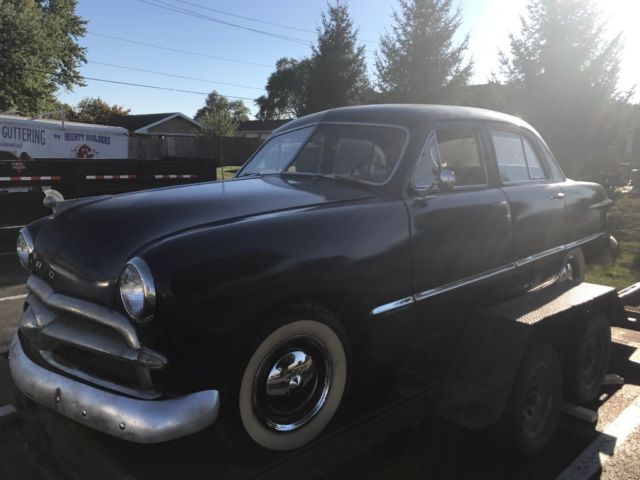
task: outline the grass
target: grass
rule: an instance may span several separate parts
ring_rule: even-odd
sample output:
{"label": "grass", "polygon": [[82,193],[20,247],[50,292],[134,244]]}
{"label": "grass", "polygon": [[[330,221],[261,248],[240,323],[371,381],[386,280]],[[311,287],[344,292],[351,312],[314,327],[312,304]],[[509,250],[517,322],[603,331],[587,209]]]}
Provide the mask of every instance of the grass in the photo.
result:
{"label": "grass", "polygon": [[620,253],[618,257],[614,259],[605,257],[592,265],[586,275],[586,282],[597,283],[614,286],[615,288],[620,289],[640,281],[640,196],[624,195],[616,203],[611,212],[613,227],[613,234],[619,243]]}
{"label": "grass", "polygon": [[223,167],[219,167],[216,169],[217,177],[215,177],[219,180],[226,180],[234,178],[235,173],[239,170],[240,167],[236,166],[227,166]]}

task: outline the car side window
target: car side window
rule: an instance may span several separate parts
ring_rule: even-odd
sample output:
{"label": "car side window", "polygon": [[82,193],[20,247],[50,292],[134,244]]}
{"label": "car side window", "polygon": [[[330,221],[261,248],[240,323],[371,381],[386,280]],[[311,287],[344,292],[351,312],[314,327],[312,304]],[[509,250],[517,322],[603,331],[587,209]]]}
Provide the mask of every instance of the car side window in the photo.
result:
{"label": "car side window", "polygon": [[523,142],[524,148],[528,169],[529,175],[531,179],[545,179],[546,175],[539,158],[533,146],[528,138],[523,137]]}
{"label": "car side window", "polygon": [[507,131],[496,130],[492,130],[492,138],[501,181],[506,183],[513,182],[518,182],[543,179],[547,178],[539,157],[529,139],[519,134]]}
{"label": "car side window", "polygon": [[487,173],[483,162],[478,134],[474,129],[462,128],[437,128],[423,151],[413,176],[414,187],[420,190],[428,189],[437,187],[438,176],[440,169],[447,169],[452,171],[456,178],[455,186],[475,186],[487,184]]}
{"label": "car side window", "polygon": [[456,178],[456,186],[466,186],[487,185],[487,175],[482,158],[480,144],[478,135],[475,130],[466,128],[442,128],[436,130],[436,138],[441,167],[453,171]]}
{"label": "car side window", "polygon": [[438,157],[437,144],[434,136],[432,136],[423,150],[417,166],[413,176],[413,184],[416,189],[423,190],[436,188],[436,184],[439,170],[440,170],[440,162]]}

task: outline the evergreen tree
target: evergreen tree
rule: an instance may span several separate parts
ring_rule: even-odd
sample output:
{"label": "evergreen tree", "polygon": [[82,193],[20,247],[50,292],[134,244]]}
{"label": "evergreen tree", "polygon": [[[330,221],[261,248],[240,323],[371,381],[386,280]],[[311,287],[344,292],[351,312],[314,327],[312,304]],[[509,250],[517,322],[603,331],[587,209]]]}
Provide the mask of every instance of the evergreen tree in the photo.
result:
{"label": "evergreen tree", "polygon": [[322,12],[321,25],[318,29],[317,43],[312,48],[312,53],[310,61],[310,72],[306,89],[307,99],[307,112],[313,112],[338,107],[359,104],[365,102],[369,89],[369,82],[367,77],[365,55],[365,47],[357,43],[357,29],[355,29],[346,4],[341,0],[337,0],[334,4],[330,4],[327,13]]}
{"label": "evergreen tree", "polygon": [[86,21],[75,14],[76,0],[1,0],[0,5],[0,111],[14,111],[27,115],[37,115],[55,106],[54,94],[59,87],[70,89],[75,85],[82,85],[82,78],[78,70],[79,66],[85,62],[85,49],[78,45],[78,38],[84,36]]}
{"label": "evergreen tree", "polygon": [[613,138],[609,130],[603,128],[603,122],[618,95],[616,87],[620,68],[621,37],[607,38],[606,25],[601,19],[600,13],[591,0],[531,0],[527,7],[527,15],[521,18],[520,33],[510,35],[510,52],[501,54],[502,71],[508,82],[518,89],[516,111],[534,125],[548,141],[552,149],[570,175],[584,176],[599,168],[593,162],[620,139]]}
{"label": "evergreen tree", "polygon": [[394,11],[392,30],[381,38],[380,51],[376,53],[376,65],[378,85],[384,100],[399,102],[430,103],[454,103],[461,88],[467,84],[472,73],[472,62],[466,62],[464,58],[468,45],[468,34],[458,46],[454,44],[453,38],[462,23],[460,8],[454,9],[452,0],[400,0],[399,10]]}

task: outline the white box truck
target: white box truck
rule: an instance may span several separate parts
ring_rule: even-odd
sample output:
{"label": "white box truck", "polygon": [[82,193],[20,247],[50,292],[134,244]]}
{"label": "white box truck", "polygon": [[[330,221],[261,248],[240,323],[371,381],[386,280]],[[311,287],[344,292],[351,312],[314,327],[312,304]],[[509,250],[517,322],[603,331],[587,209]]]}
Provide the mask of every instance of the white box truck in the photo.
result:
{"label": "white box truck", "polygon": [[0,115],[0,152],[5,152],[5,156],[20,158],[42,159],[49,158],[112,159],[128,159],[128,132],[125,128],[70,122],[63,122],[56,120],[34,119],[9,115]]}

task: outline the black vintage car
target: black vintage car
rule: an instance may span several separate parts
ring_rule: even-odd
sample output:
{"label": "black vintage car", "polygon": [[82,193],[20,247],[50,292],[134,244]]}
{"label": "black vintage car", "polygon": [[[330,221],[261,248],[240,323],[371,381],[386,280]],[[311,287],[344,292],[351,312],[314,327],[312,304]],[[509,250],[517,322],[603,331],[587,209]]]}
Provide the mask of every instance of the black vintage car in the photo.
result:
{"label": "black vintage car", "polygon": [[541,137],[521,119],[493,112],[462,107],[387,105],[334,109],[295,120],[275,131],[232,180],[59,202],[51,215],[21,230],[17,253],[30,274],[24,314],[10,351],[11,372],[19,389],[32,400],[95,429],[135,442],[160,442],[189,434],[215,423],[234,437],[273,450],[291,450],[315,439],[333,418],[349,386],[358,385],[363,378],[392,378],[404,369],[417,366],[427,375],[447,357],[450,335],[472,311],[567,279],[582,280],[586,263],[608,243],[606,211],[611,203],[601,185],[567,180]]}

